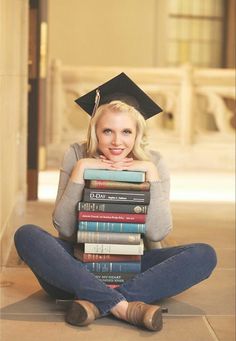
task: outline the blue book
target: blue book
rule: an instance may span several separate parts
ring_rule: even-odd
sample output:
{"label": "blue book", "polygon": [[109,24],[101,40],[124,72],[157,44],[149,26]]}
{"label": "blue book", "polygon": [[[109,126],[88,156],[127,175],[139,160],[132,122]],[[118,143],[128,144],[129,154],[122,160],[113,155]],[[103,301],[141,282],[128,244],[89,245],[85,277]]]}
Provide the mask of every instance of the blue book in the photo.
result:
{"label": "blue book", "polygon": [[137,273],[125,272],[116,272],[108,273],[94,272],[95,277],[107,284],[122,284],[126,281],[133,278],[136,274]]}
{"label": "blue book", "polygon": [[145,233],[145,224],[133,223],[123,223],[103,222],[84,221],[80,221],[78,225],[78,229],[81,231],[91,231],[106,232],[110,232],[139,233]]}
{"label": "blue book", "polygon": [[131,182],[144,182],[145,180],[145,172],[143,171],[130,171],[122,170],[124,171],[118,170],[112,170],[92,169],[85,169],[84,174],[84,179],[87,180],[110,180],[114,181]]}
{"label": "blue book", "polygon": [[92,263],[86,263],[84,264],[89,271],[94,272],[108,273],[113,272],[125,272],[140,273],[141,271],[141,262],[94,262]]}

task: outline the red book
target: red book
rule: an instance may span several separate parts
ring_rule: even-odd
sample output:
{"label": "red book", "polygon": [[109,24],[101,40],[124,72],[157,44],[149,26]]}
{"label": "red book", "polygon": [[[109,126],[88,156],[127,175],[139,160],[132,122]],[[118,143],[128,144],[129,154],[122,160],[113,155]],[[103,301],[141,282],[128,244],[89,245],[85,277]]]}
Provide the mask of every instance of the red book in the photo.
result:
{"label": "red book", "polygon": [[78,220],[81,221],[91,221],[112,222],[116,222],[123,223],[121,222],[130,223],[145,223],[146,215],[144,214],[136,214],[122,213],[102,212],[96,212],[80,211],[78,214]]}
{"label": "red book", "polygon": [[127,182],[123,182],[107,180],[91,180],[86,182],[87,187],[95,189],[115,189],[130,190],[149,191],[150,189],[150,183],[148,182],[135,183]]}
{"label": "red book", "polygon": [[121,285],[115,284],[106,284],[107,287],[109,287],[113,289],[118,287]]}

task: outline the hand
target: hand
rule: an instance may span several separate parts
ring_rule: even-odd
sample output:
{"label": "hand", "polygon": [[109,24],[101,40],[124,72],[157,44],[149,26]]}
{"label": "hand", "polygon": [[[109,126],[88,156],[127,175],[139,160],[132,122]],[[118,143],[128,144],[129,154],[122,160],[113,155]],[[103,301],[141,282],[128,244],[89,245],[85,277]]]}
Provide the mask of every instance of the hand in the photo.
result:
{"label": "hand", "polygon": [[126,158],[117,162],[109,160],[103,155],[100,155],[100,160],[101,158],[103,162],[107,164],[110,164],[111,168],[111,169],[122,170],[127,170],[142,171],[146,172],[146,181],[152,182],[154,181],[158,181],[159,177],[157,169],[154,163],[150,161],[147,161],[135,160],[132,158]]}
{"label": "hand", "polygon": [[78,160],[76,164],[75,165],[70,178],[73,182],[84,184],[84,178],[83,180],[84,170],[87,169],[112,169],[111,165],[112,164],[103,162],[102,159],[88,158],[85,158]]}
{"label": "hand", "polygon": [[111,166],[111,169],[118,170],[124,170],[128,167],[132,165],[133,159],[134,158],[129,158],[127,157],[123,159],[118,161],[114,161],[107,159],[104,155],[100,155],[100,157],[99,157],[103,163],[107,164]]}
{"label": "hand", "polygon": [[142,171],[146,172],[146,181],[152,182],[160,180],[159,179],[159,177],[157,169],[154,163],[150,161],[133,160],[132,164],[127,167],[126,170]]}

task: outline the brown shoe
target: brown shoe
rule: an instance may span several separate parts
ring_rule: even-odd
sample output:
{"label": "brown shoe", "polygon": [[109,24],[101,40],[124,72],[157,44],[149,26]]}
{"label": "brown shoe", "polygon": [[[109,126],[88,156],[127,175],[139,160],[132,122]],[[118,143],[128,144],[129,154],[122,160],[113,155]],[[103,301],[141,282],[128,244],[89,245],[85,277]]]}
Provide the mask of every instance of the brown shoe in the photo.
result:
{"label": "brown shoe", "polygon": [[153,305],[146,304],[142,302],[136,301],[138,302],[129,302],[126,317],[127,317],[127,321],[135,325],[147,328],[149,330],[155,331],[159,331],[161,330],[163,325],[162,316],[162,312],[161,307]]}
{"label": "brown shoe", "polygon": [[100,317],[100,313],[96,306],[92,303],[88,301],[82,300],[75,300],[71,305],[65,316],[65,321],[70,324],[78,326],[86,326],[93,322],[96,319]]}

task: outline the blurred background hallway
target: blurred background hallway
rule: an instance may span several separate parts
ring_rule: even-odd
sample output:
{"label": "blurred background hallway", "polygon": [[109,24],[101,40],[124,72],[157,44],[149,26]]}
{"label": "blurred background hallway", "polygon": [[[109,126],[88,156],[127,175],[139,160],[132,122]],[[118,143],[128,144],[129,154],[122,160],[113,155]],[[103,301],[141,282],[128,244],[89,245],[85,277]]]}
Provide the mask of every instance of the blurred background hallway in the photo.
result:
{"label": "blurred background hallway", "polygon": [[1,281],[1,304],[0,339],[6,341],[56,339],[76,340],[80,337],[99,340],[140,340],[148,334],[107,317],[84,330],[66,326],[63,317],[65,307],[44,295],[34,277],[17,256],[13,243],[14,232],[22,223],[35,223],[56,235],[51,222],[51,215],[56,194],[60,162],[69,144],[85,140],[89,117],[74,104],[74,99],[119,73],[124,71],[163,108],[163,113],[149,120],[149,144],[151,148],[159,150],[168,164],[171,175],[171,200],[174,223],[173,233],[163,241],[163,246],[195,242],[206,242],[214,246],[218,255],[217,269],[210,279],[180,295],[162,303],[170,309],[164,320],[164,330],[157,335],[148,335],[149,339],[186,341],[234,341],[235,292],[235,101],[235,0],[121,0],[117,1],[97,0],[0,0],[0,130],[1,134],[0,201]]}

